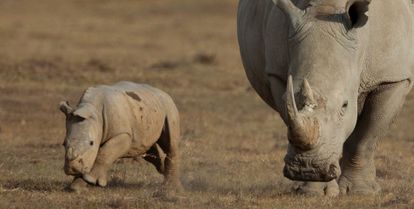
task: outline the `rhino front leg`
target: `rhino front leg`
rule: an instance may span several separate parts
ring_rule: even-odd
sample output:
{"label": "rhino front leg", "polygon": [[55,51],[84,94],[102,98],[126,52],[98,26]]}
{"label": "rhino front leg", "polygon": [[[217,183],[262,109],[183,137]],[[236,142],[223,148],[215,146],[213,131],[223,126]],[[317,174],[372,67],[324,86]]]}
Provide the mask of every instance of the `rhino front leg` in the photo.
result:
{"label": "rhino front leg", "polygon": [[129,135],[125,134],[121,134],[110,139],[101,147],[99,151],[93,168],[90,173],[83,175],[83,179],[89,183],[93,184],[97,184],[102,187],[107,186],[107,176],[109,170],[114,162],[118,159],[123,156],[129,151],[131,144],[131,139]]}
{"label": "rhino front leg", "polygon": [[339,180],[339,186],[342,194],[374,194],[380,191],[380,188],[376,181],[376,170],[374,162],[374,156],[378,139],[384,136],[390,125],[402,106],[406,96],[411,88],[411,82],[407,80],[401,82],[382,85],[368,95],[365,101],[363,109],[359,117],[356,127],[354,131],[344,144],[343,156],[341,163],[342,174]]}
{"label": "rhino front leg", "polygon": [[69,186],[69,187],[65,188],[72,192],[79,192],[86,191],[87,189],[88,184],[83,178],[79,177],[74,177],[73,181],[72,182]]}

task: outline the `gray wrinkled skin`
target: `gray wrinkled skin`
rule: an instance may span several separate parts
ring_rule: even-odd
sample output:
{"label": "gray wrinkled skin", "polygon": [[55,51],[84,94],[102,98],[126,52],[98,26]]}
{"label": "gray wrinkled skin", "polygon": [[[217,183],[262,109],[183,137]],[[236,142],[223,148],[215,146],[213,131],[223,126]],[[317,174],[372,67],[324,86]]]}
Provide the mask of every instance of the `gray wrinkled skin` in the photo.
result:
{"label": "gray wrinkled skin", "polygon": [[380,191],[375,179],[374,153],[378,139],[385,134],[390,124],[399,111],[411,87],[412,73],[414,69],[414,7],[409,0],[335,0],[240,0],[238,14],[238,35],[241,55],[248,79],[257,92],[266,103],[279,113],[289,129],[288,134],[289,146],[285,161],[284,175],[293,180],[306,182],[297,191],[312,194],[324,194],[334,196],[340,193],[356,193],[371,194]]}
{"label": "gray wrinkled skin", "polygon": [[[107,186],[107,173],[114,161],[120,158],[133,158],[142,157],[154,165],[159,172],[165,176],[165,185],[169,192],[174,192],[181,189],[181,185],[179,181],[178,162],[178,146],[180,135],[179,118],[178,111],[171,97],[162,91],[145,84],[137,84],[130,82],[120,82],[112,86],[101,86],[88,88],[80,100],[76,108],[71,108],[67,102],[61,102],[60,109],[66,116],[66,136],[64,142],[66,152],[64,169],[66,174],[76,176],[70,188],[79,191],[86,185],[85,181],[92,185]],[[166,155],[164,159],[162,152]]]}

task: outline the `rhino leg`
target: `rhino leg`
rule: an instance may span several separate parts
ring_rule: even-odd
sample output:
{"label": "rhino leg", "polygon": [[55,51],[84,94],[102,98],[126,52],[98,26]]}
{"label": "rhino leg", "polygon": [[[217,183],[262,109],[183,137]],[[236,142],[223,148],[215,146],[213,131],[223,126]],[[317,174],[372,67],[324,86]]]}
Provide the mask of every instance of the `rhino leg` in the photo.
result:
{"label": "rhino leg", "polygon": [[107,185],[107,175],[110,168],[116,160],[125,155],[129,150],[131,146],[131,139],[129,135],[125,134],[121,134],[110,139],[101,147],[99,151],[93,167],[90,173],[83,175],[83,179],[89,183],[93,184],[97,184],[103,187]]}
{"label": "rhino leg", "polygon": [[158,144],[154,144],[146,153],[144,157],[144,159],[154,165],[159,173],[164,174],[165,170],[164,169],[164,162],[160,154],[162,151]]}
{"label": "rhino leg", "polygon": [[178,116],[176,120],[174,117],[168,117],[166,121],[164,129],[158,141],[157,142],[160,147],[166,155],[164,162],[164,175],[165,179],[164,182],[165,188],[167,193],[171,193],[171,195],[175,195],[173,193],[181,191],[182,187],[179,178],[179,154],[178,145],[180,137],[180,130],[178,120]]}
{"label": "rhino leg", "polygon": [[87,182],[82,179],[83,178],[78,177],[74,177],[73,181],[72,182],[68,188],[67,188],[70,192],[74,192],[79,193],[87,190],[87,184],[88,186]]}
{"label": "rhino leg", "polygon": [[339,179],[340,192],[343,194],[374,194],[380,191],[380,188],[376,181],[376,169],[374,163],[374,153],[376,149],[377,142],[380,137],[384,136],[390,125],[402,106],[407,95],[411,88],[411,84],[408,80],[400,82],[387,84],[382,85],[373,91],[366,97],[363,109],[358,119],[356,127],[354,131],[344,144],[343,156],[341,163],[342,174]]}

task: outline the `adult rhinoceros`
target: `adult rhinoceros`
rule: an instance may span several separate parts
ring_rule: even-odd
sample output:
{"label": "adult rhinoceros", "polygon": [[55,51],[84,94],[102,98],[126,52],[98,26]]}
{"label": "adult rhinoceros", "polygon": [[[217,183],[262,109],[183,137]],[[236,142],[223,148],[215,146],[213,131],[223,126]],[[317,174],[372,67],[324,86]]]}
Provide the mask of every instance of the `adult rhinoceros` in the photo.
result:
{"label": "adult rhinoceros", "polygon": [[304,192],[331,195],[342,193],[375,193],[379,191],[374,162],[374,154],[378,138],[384,135],[393,119],[399,111],[412,85],[412,72],[414,68],[414,27],[413,6],[409,0],[240,0],[238,16],[238,35],[242,59],[247,76],[254,88],[264,101],[279,113],[288,127],[289,148],[285,160],[284,175],[289,179],[306,182],[298,190]]}

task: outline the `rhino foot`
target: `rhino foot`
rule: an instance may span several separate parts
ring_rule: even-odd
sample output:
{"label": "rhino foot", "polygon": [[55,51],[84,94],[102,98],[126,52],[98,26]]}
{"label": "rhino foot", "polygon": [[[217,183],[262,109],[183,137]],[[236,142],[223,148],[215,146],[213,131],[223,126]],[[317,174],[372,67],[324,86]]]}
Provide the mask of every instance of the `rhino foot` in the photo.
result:
{"label": "rhino foot", "polygon": [[163,187],[162,189],[160,189],[153,193],[153,197],[156,198],[162,199],[166,201],[176,201],[178,200],[177,195],[174,191],[164,189]]}
{"label": "rhino foot", "polygon": [[351,194],[374,195],[379,193],[381,189],[378,183],[373,179],[371,180],[363,178],[350,178],[345,176],[341,176],[339,180],[339,186],[341,195],[342,194]]}
{"label": "rhino foot", "polygon": [[153,197],[162,199],[162,200],[166,201],[170,201],[175,202],[181,200],[185,198],[186,197],[182,196],[183,192],[182,189],[176,189],[163,187],[158,190],[159,191],[154,192]]}
{"label": "rhino foot", "polygon": [[153,197],[160,198],[167,201],[177,201],[183,199],[184,197],[182,196],[184,192],[184,190],[179,180],[173,181],[171,179],[169,180],[164,182],[162,186],[153,194]]}
{"label": "rhino foot", "polygon": [[87,182],[94,185],[98,185],[102,187],[105,187],[107,184],[107,176],[106,172],[104,173],[98,173],[92,172],[88,174],[84,174],[82,178]]}
{"label": "rhino foot", "polygon": [[77,177],[75,177],[71,184],[66,188],[68,191],[73,192],[80,193],[87,190],[88,183],[81,178]]}
{"label": "rhino foot", "polygon": [[329,182],[305,182],[301,185],[300,185],[296,188],[295,189],[297,194],[313,196],[324,196],[335,197],[339,195],[339,188],[337,183],[336,180],[333,180]]}

